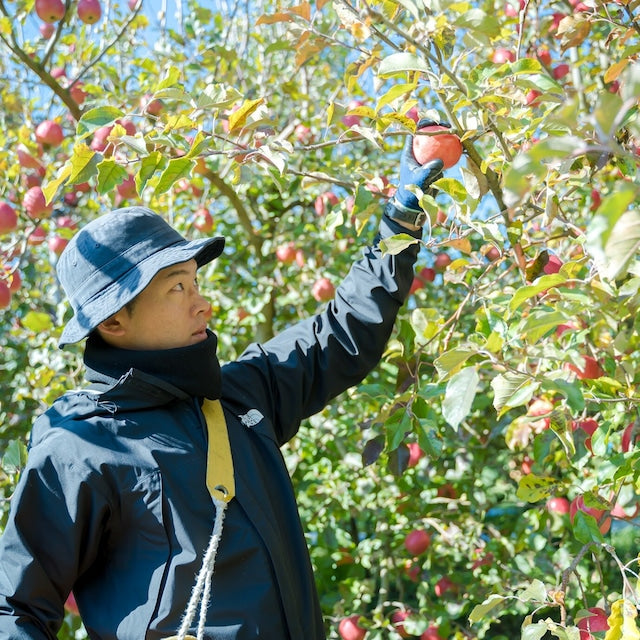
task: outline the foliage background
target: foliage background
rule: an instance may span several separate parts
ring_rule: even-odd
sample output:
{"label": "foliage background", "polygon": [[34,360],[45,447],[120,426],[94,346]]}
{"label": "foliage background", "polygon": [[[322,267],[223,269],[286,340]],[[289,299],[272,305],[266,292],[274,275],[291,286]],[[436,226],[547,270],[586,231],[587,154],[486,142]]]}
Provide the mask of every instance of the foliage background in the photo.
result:
{"label": "foliage background", "polygon": [[[415,111],[447,120],[464,141],[465,159],[439,182],[439,195],[421,197],[432,224],[424,236],[416,284],[382,362],[365,382],[310,420],[286,452],[307,532],[330,639],[344,616],[358,614],[370,640],[437,631],[441,638],[579,638],[575,625],[589,607],[637,602],[638,447],[622,445],[623,432],[636,421],[638,393],[638,159],[639,33],[636,2],[532,2],[409,0],[371,2],[321,1],[311,4],[175,2],[103,2],[100,21],[84,25],[72,0],[51,38],[41,37],[33,0],[0,3],[1,92],[0,197],[19,213],[18,227],[0,237],[5,282],[22,279],[0,319],[0,434],[4,517],[24,458],[31,421],[63,389],[81,386],[80,349],[58,350],[55,343],[68,312],[53,272],[57,255],[47,240],[71,237],[72,228],[113,207],[140,202],[166,215],[186,236],[197,236],[202,207],[213,216],[213,233],[227,236],[227,250],[203,275],[223,360],[235,358],[250,341],[262,340],[319,307],[311,286],[322,276],[337,284],[373,230],[396,177],[398,151],[415,126]],[[604,536],[591,516],[579,513],[575,520],[546,508],[548,497],[579,497],[615,517]],[[41,181],[53,211],[34,219],[26,212],[24,194]],[[66,137],[59,146],[38,145],[34,129],[47,118],[61,124]],[[418,528],[429,532],[432,544],[416,558],[405,548],[405,535]],[[102,152],[91,148],[98,127],[130,121],[136,130],[116,126]],[[59,638],[85,637],[79,619],[68,613]],[[299,255],[292,263],[279,262],[275,250],[292,242]],[[585,355],[600,363],[595,377],[582,376]],[[588,417],[598,424],[590,440],[576,423]],[[391,618],[399,610],[411,612],[402,631]],[[452,263],[425,277],[443,252]],[[423,455],[417,463],[409,459],[409,443],[417,443]],[[70,89],[81,82],[86,98],[74,101]],[[159,112],[146,105],[152,97],[163,102]],[[135,192],[117,187],[134,178]],[[405,246],[400,237],[387,250]]]}

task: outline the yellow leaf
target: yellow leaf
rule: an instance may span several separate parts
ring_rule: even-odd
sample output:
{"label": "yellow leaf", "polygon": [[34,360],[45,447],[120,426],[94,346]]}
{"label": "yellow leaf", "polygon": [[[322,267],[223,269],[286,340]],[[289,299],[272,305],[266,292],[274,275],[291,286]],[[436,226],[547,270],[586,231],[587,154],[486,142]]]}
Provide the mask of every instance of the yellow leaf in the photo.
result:
{"label": "yellow leaf", "polygon": [[289,12],[299,16],[303,18],[309,22],[311,16],[310,11],[310,5],[308,2],[304,2],[299,5],[290,8]]}
{"label": "yellow leaf", "polygon": [[462,252],[463,253],[470,254],[472,250],[471,242],[466,238],[456,238],[445,242],[444,244]]}
{"label": "yellow leaf", "polygon": [[625,68],[629,62],[628,57],[615,63],[608,68],[604,75],[604,83],[610,83],[616,80]]}
{"label": "yellow leaf", "polygon": [[241,128],[245,124],[248,117],[250,115],[265,101],[264,98],[258,98],[260,99],[245,101],[238,110],[229,115],[229,130],[231,131],[237,128]]}
{"label": "yellow leaf", "polygon": [[292,20],[291,16],[286,13],[276,13],[269,15],[263,15],[256,21],[256,25],[265,24],[273,24],[281,22],[291,22]]}
{"label": "yellow leaf", "polygon": [[71,173],[72,169],[71,164],[67,163],[58,171],[56,178],[43,187],[43,191],[47,204],[51,203],[58,189],[67,179]]}
{"label": "yellow leaf", "polygon": [[605,636],[605,640],[640,640],[640,632],[636,625],[635,619],[637,616],[637,611],[634,605],[629,601],[624,599],[620,599],[613,603],[611,613],[607,620],[609,627]]}

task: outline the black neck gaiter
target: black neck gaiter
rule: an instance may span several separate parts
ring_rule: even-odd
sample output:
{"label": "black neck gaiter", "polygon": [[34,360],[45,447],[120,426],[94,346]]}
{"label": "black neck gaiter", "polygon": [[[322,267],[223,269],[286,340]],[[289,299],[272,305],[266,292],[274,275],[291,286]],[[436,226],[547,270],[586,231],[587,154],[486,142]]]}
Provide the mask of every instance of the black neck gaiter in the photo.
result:
{"label": "black neck gaiter", "polygon": [[93,332],[87,340],[84,356],[84,362],[87,369],[87,377],[90,381],[104,382],[104,376],[117,380],[131,369],[136,369],[165,381],[192,396],[216,399],[220,398],[221,380],[220,364],[217,357],[217,336],[207,329],[207,339],[193,345],[179,348],[160,350],[133,350],[117,348],[106,343],[97,332]]}

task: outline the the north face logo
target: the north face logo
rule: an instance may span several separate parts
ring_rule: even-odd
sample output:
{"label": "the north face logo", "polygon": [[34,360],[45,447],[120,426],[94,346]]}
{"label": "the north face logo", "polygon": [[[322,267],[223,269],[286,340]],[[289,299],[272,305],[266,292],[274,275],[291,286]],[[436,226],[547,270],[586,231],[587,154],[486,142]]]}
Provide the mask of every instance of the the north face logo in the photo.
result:
{"label": "the north face logo", "polygon": [[251,427],[259,423],[264,417],[262,413],[256,409],[252,409],[244,415],[239,416],[242,424],[247,427]]}

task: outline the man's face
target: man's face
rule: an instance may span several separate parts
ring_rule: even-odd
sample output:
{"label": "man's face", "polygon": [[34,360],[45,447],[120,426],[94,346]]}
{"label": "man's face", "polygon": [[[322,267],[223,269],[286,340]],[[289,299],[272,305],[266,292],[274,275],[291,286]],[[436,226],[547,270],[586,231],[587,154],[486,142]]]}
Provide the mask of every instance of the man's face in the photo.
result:
{"label": "man's face", "polygon": [[210,317],[210,303],[200,294],[196,278],[197,264],[194,259],[160,270],[146,288],[137,296],[131,309],[122,309],[114,317],[117,321],[117,332],[112,334],[102,329],[103,336],[111,343],[121,348],[137,350],[147,350],[168,349],[188,346],[206,339],[207,322]]}

